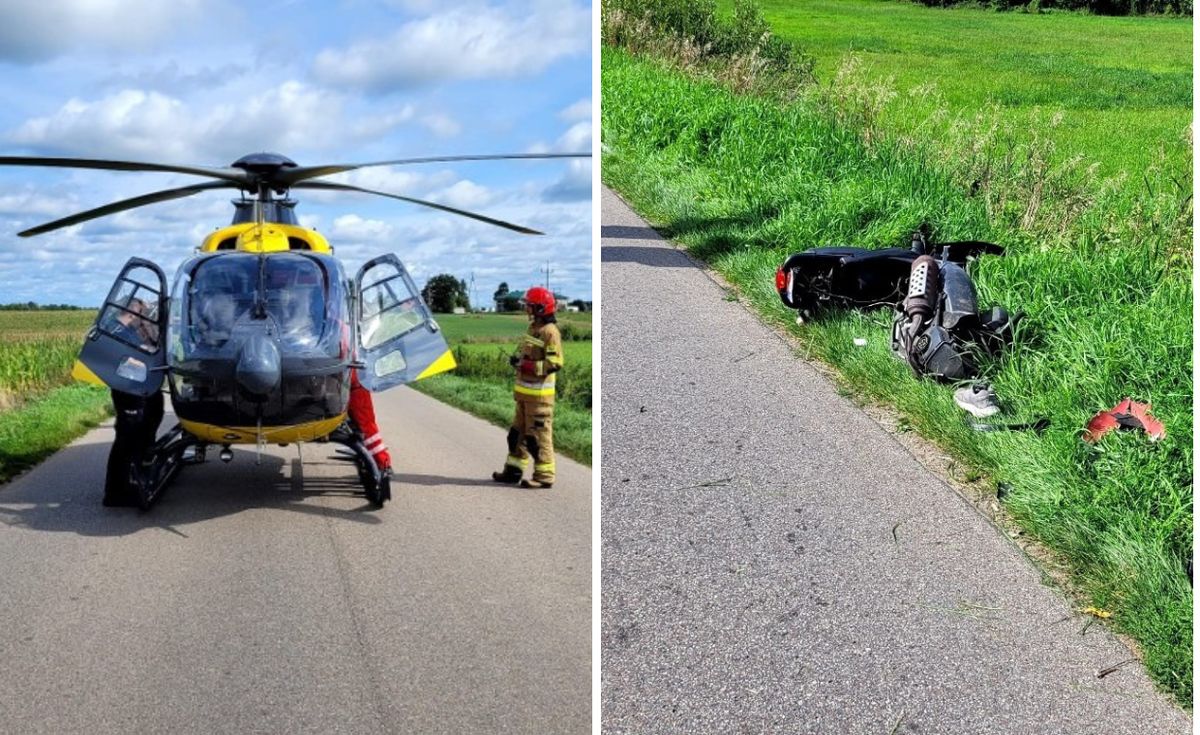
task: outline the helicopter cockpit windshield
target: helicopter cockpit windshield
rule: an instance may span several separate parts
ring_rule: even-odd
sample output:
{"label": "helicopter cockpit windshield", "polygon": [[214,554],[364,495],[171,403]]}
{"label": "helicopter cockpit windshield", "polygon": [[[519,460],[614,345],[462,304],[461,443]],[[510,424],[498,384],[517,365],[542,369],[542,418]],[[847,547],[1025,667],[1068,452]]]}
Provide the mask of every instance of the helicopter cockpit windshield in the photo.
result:
{"label": "helicopter cockpit windshield", "polygon": [[186,320],[181,331],[181,359],[214,358],[235,354],[249,334],[264,333],[276,341],[283,356],[322,358],[338,358],[346,355],[342,345],[347,306],[347,300],[337,264],[314,254],[276,253],[264,255],[234,252],[200,259],[189,268],[185,266],[187,286],[181,290],[182,302],[175,313]]}

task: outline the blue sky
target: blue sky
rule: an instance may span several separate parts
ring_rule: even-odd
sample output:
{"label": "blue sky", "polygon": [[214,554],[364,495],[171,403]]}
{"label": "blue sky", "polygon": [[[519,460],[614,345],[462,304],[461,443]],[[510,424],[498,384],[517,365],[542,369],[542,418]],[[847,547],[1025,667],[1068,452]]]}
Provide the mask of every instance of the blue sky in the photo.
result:
{"label": "blue sky", "polygon": [[[216,0],[24,0],[0,5],[0,155],[73,156],[225,166],[248,152],[279,151],[302,165],[361,162],[439,154],[591,150],[591,7],[577,2],[433,2],[426,0],[281,0],[250,3]],[[518,290],[538,282],[548,260],[553,288],[573,298],[591,299],[591,162],[583,160],[444,164],[365,169],[332,178],[346,183],[445,203],[543,230],[546,236],[530,237],[413,205],[351,193],[298,192],[300,221],[325,234],[351,267],[383,252],[396,252],[420,284],[438,272],[474,279],[478,301],[486,303],[501,280]],[[202,180],[180,175],[0,167],[0,302],[29,301],[99,305],[123,261],[134,254],[156,261],[170,274],[208,232],[230,221],[230,192],[211,192],[126,212],[33,238],[17,238],[21,229],[115,200]]]}

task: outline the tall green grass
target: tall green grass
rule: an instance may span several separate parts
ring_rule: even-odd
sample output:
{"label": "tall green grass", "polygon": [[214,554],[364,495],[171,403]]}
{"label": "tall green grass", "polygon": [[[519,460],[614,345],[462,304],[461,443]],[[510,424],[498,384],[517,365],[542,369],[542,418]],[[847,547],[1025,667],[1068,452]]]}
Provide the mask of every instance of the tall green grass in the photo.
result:
{"label": "tall green grass", "polygon": [[[984,187],[964,185],[961,161],[876,127],[872,136],[822,89],[793,101],[736,95],[716,83],[696,80],[648,59],[605,47],[602,58],[603,178],[664,232],[713,265],[772,323],[790,329],[803,341],[805,353],[836,366],[848,386],[862,397],[890,402],[912,425],[995,482],[1012,485],[1004,507],[1025,529],[1069,560],[1079,587],[1093,604],[1114,611],[1113,624],[1138,641],[1152,676],[1185,704],[1191,699],[1191,587],[1184,567],[1192,552],[1191,291],[1190,208],[1178,213],[1177,190],[1192,188],[1190,178],[1174,184],[1165,169],[1147,169],[1142,182],[1104,191],[1081,189],[1087,182],[1054,179],[1050,166],[1039,168],[1034,142],[988,148],[1013,166]],[[983,305],[998,304],[1026,314],[1011,352],[983,367],[1012,419],[1048,416],[1053,423],[1047,433],[973,433],[945,387],[917,379],[887,351],[887,313],[843,313],[799,329],[774,292],[773,271],[789,253],[820,245],[901,246],[921,223],[930,223],[937,239],[986,239],[1009,246],[1006,257],[981,259],[972,269]],[[1091,415],[1127,396],[1151,402],[1169,432],[1157,445],[1134,433],[1113,434],[1094,447],[1080,441],[1080,431]],[[868,337],[867,348],[853,346],[854,337]]]}

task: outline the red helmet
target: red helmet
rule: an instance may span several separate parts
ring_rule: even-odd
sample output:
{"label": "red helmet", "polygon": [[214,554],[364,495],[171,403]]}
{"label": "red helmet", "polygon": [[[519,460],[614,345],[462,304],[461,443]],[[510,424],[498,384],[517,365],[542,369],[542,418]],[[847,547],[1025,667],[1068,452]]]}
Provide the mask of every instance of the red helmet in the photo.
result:
{"label": "red helmet", "polygon": [[532,313],[536,316],[548,316],[554,314],[556,306],[556,301],[554,296],[548,289],[541,287],[533,287],[526,291],[523,299],[527,307],[532,307]]}

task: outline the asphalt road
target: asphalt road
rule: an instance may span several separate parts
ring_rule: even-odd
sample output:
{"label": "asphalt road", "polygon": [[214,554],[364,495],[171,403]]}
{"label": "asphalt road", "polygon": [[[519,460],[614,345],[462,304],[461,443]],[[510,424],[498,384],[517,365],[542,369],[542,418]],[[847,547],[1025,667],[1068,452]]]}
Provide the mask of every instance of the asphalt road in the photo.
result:
{"label": "asphalt road", "polygon": [[669,246],[607,189],[602,202],[602,723],[610,733],[750,732],[855,734],[929,733],[1191,733],[1191,719],[1155,690],[1139,663],[1126,664],[1100,679],[1098,672],[1132,658],[1130,651],[1098,624],[1087,626],[1059,592],[1041,584],[1039,571],[1003,535],[808,365],[679,251]]}
{"label": "asphalt road", "polygon": [[591,728],[591,469],[561,457],[553,490],[519,490],[485,481],[505,457],[505,432],[407,388],[376,396],[378,417],[397,467],[392,502],[375,512],[355,490],[352,466],[331,460],[332,445],[304,445],[302,463],[295,447],[270,447],[256,466],[253,451],[240,450],[227,467],[216,459],[185,469],[152,512],[99,505],[111,427],[96,429],[9,486],[0,486],[0,731],[7,733],[582,733]]}

